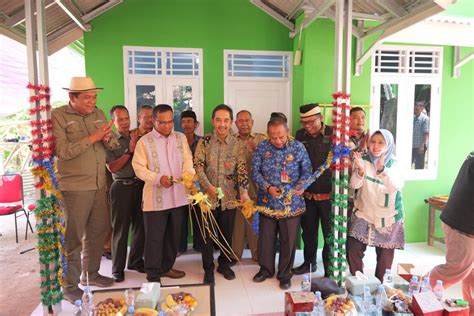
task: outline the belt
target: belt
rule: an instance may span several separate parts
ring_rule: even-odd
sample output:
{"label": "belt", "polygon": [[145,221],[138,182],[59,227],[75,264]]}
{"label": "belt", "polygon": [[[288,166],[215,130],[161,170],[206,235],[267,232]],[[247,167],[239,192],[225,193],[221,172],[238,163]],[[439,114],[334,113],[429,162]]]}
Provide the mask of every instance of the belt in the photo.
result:
{"label": "belt", "polygon": [[125,185],[130,185],[136,183],[142,182],[143,181],[136,177],[131,177],[129,178],[118,178],[113,180],[116,181],[117,181]]}
{"label": "belt", "polygon": [[320,201],[330,200],[331,196],[329,193],[323,194],[314,193],[308,192],[304,192],[303,197],[310,200]]}

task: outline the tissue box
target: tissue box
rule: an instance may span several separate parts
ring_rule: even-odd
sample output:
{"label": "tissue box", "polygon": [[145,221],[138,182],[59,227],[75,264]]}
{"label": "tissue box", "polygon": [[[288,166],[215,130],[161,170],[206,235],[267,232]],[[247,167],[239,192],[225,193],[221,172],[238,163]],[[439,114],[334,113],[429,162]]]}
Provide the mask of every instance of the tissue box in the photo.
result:
{"label": "tissue box", "polygon": [[290,292],[285,292],[285,315],[290,316],[295,316],[299,312],[312,312],[314,303],[315,297],[314,293],[310,292],[292,291]]}
{"label": "tissue box", "polygon": [[412,264],[408,263],[399,263],[397,267],[397,274],[404,279],[409,282],[411,282],[410,281],[413,275],[418,276],[418,279],[421,280],[423,276],[427,275],[430,270],[430,268],[428,267],[424,267],[416,266]]}
{"label": "tissue box", "polygon": [[371,291],[371,292],[375,292],[377,290],[381,283],[375,276],[367,276],[366,275],[367,279],[361,279],[355,276],[348,276],[350,277],[346,277],[346,280],[345,285],[348,292],[353,295],[363,295],[364,291],[364,286],[369,286]]}
{"label": "tissue box", "polygon": [[155,309],[160,296],[160,283],[153,282],[151,283],[143,283],[139,293],[138,294],[135,299],[135,308],[141,308],[143,307]]}
{"label": "tissue box", "polygon": [[415,316],[442,316],[443,314],[444,308],[443,304],[439,301],[437,299],[433,292],[429,291],[427,292],[415,293],[413,296],[411,309]]}

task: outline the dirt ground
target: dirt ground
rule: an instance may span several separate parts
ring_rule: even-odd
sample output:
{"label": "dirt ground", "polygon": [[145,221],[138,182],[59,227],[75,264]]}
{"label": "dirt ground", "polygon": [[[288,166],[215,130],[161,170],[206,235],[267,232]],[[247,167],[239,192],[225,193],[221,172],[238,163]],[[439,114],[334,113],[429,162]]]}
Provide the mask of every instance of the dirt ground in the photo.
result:
{"label": "dirt ground", "polygon": [[[26,220],[23,216],[18,219],[18,225],[19,243],[15,241],[14,215],[0,216],[0,316],[17,316],[30,315],[40,302],[39,275],[38,254],[36,249],[20,255],[20,252],[36,247],[36,236],[29,231],[27,240],[24,239],[25,233]],[[30,219],[34,220],[34,216],[30,216]]]}

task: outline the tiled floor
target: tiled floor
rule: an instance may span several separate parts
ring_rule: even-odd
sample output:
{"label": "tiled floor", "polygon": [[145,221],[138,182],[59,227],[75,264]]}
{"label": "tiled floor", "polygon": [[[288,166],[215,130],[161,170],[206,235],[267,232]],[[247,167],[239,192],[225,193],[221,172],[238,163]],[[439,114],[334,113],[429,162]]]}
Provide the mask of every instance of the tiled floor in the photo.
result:
{"label": "tiled floor", "polygon": [[[252,279],[259,269],[258,265],[250,259],[250,254],[247,250],[242,261],[233,268],[236,274],[236,279],[231,281],[224,279],[219,273],[215,273],[216,280],[215,291],[216,312],[218,316],[267,315],[283,315],[284,305],[284,291],[279,289],[278,282],[275,278],[269,279],[262,283],[254,283]],[[444,262],[444,248],[440,243],[431,248],[424,243],[407,244],[405,251],[396,251],[393,269],[395,269],[398,263],[411,263],[428,268]],[[191,251],[177,258],[175,268],[186,271],[186,278],[175,280],[165,278],[161,279],[164,285],[202,283],[203,273],[200,254]],[[145,275],[132,271],[126,271],[126,282],[116,284],[115,287],[139,287],[146,280]],[[373,273],[375,266],[375,249],[369,248],[366,253],[365,261],[367,273]],[[101,272],[105,275],[111,275],[111,260],[102,259]],[[446,291],[446,297],[461,297],[461,286],[458,285]],[[302,276],[293,276],[291,290],[299,290]],[[312,275],[317,276],[323,276],[321,257],[318,252],[318,270]],[[297,251],[295,262],[295,266],[301,264],[303,260],[303,251]],[[33,315],[42,315],[40,305],[33,313]],[[63,305],[64,311],[68,310],[68,304],[66,301]]]}

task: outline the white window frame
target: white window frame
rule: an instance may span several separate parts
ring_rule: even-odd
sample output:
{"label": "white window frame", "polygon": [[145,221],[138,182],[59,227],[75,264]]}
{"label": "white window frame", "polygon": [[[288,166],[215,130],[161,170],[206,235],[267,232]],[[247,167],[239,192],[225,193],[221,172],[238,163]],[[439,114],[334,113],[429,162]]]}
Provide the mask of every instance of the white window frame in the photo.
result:
{"label": "white window frame", "polygon": [[[287,107],[288,126],[291,131],[292,119],[292,85],[293,63],[293,52],[289,51],[272,51],[250,50],[239,50],[225,49],[223,53],[224,53],[224,99],[226,103],[228,99],[228,85],[229,81],[246,81],[253,80],[251,81],[272,82],[283,82],[288,83],[289,87],[289,103]],[[228,73],[228,60],[229,62],[228,54],[256,55],[283,56],[288,56],[288,77],[259,77],[229,76]]]}
{"label": "white window frame", "polygon": [[[197,118],[200,123],[196,132],[202,136],[204,130],[203,123],[204,106],[203,95],[203,50],[200,48],[180,48],[158,47],[130,46],[123,46],[124,87],[124,95],[125,105],[129,111],[131,122],[131,127],[135,127],[137,123],[137,118],[136,107],[130,104],[131,97],[135,97],[131,90],[132,85],[134,87],[138,84],[151,85],[155,85],[157,89],[161,90],[159,95],[156,98],[156,103],[167,103],[172,105],[172,96],[168,95],[168,87],[172,83],[181,83],[185,86],[187,82],[194,87],[193,82],[198,82],[199,96],[198,98],[199,102],[198,106],[193,107],[193,110],[196,114]],[[156,52],[160,50],[162,61],[162,74],[128,74],[128,51]],[[194,53],[198,54],[199,65],[198,70],[198,75],[186,75],[166,74],[166,53]]]}
{"label": "white window frame", "polygon": [[[441,106],[441,94],[443,63],[443,47],[415,46],[383,45],[378,50],[396,50],[405,51],[405,56],[409,56],[409,51],[429,51],[436,52],[439,56],[437,69],[439,70],[434,74],[418,73],[411,73],[402,70],[400,73],[375,72],[375,58],[372,58],[371,97],[371,103],[373,106],[370,112],[370,127],[371,133],[379,128],[380,114],[380,84],[398,84],[399,90],[397,109],[397,135],[395,140],[397,145],[396,152],[397,159],[404,168],[404,175],[406,180],[433,180],[437,178],[438,171],[439,149],[439,137]],[[431,85],[430,129],[429,142],[428,163],[426,169],[412,169],[411,165],[413,126],[414,86],[418,84],[427,84]]]}

